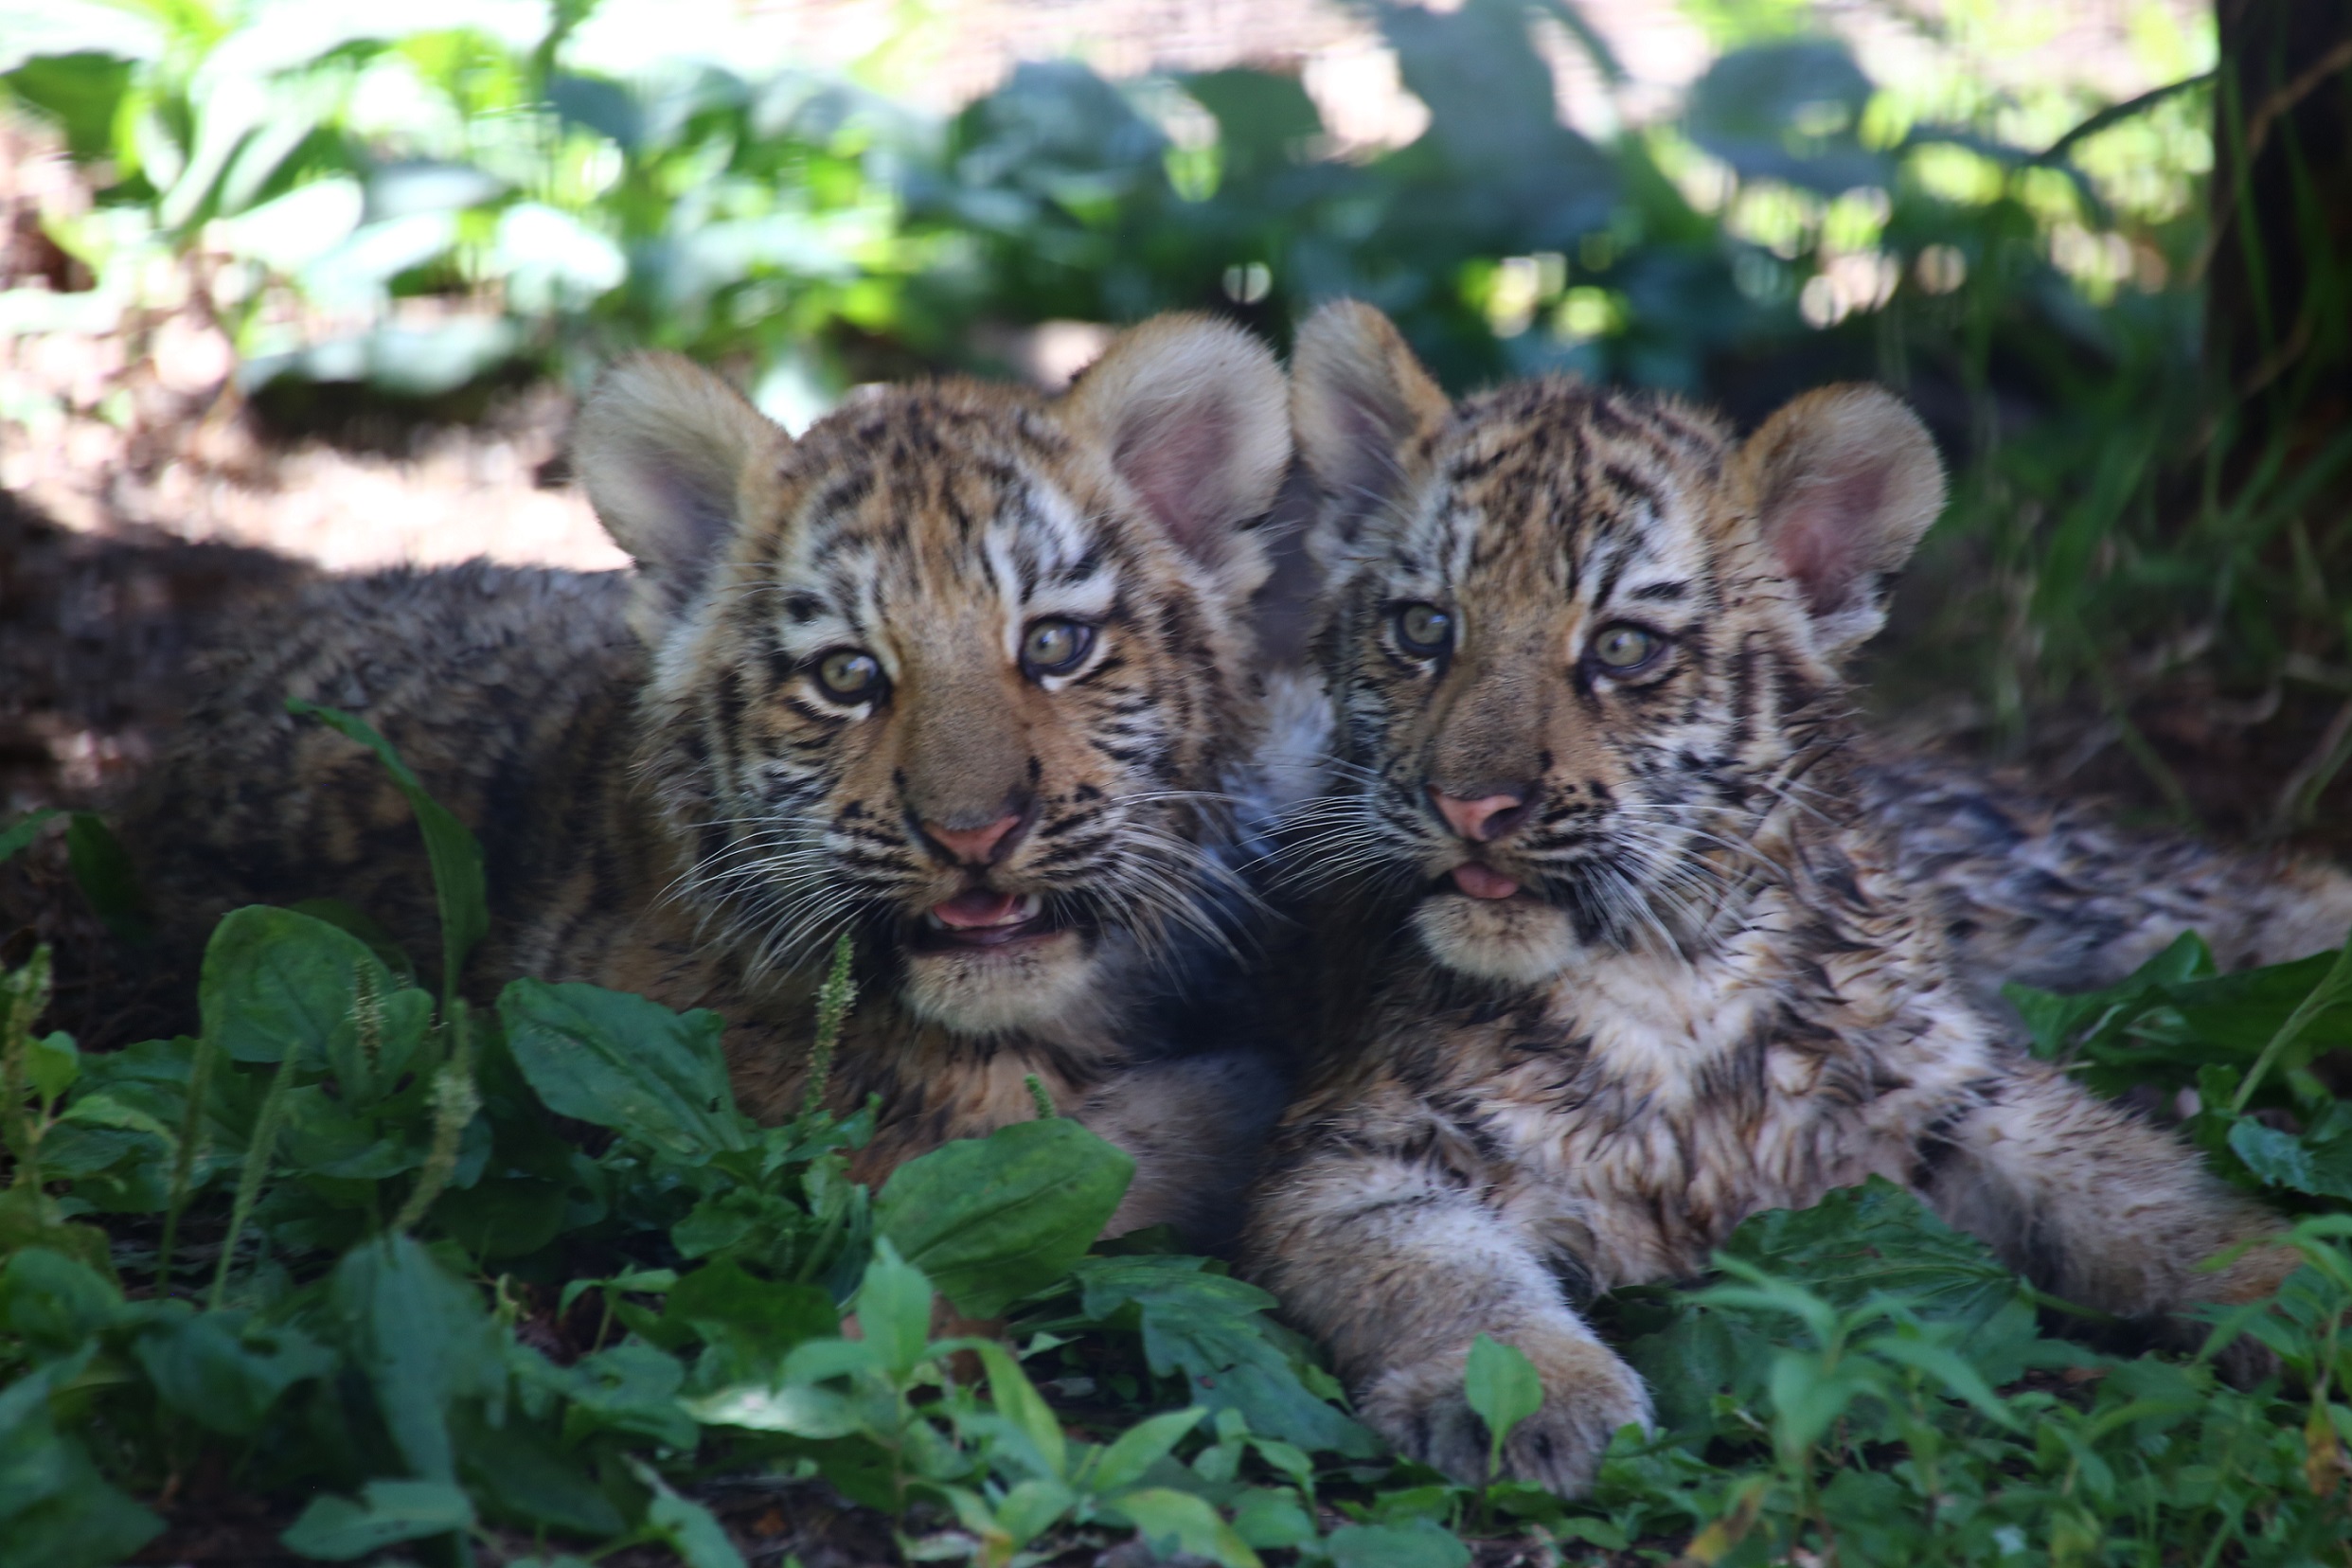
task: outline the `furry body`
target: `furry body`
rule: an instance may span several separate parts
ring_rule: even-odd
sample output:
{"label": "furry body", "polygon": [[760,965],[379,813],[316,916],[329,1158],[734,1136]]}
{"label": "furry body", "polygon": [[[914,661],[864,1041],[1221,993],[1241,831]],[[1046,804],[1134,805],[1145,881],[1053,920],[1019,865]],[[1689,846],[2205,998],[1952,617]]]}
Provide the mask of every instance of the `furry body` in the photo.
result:
{"label": "furry body", "polygon": [[1484,1471],[1487,1441],[1460,1391],[1465,1353],[1480,1331],[1518,1345],[1543,1376],[1545,1402],[1506,1448],[1510,1471],[1568,1492],[1582,1488],[1615,1428],[1649,1418],[1642,1385],[1576,1313],[1592,1291],[1693,1273],[1741,1219],[1878,1175],[1903,1185],[2055,1292],[2125,1317],[2158,1318],[2199,1299],[2240,1299],[2268,1290],[2293,1259],[2261,1247],[2214,1276],[2196,1265],[2272,1223],[2206,1173],[2189,1149],[2025,1057],[1979,1001],[1947,942],[1954,909],[1860,756],[1837,662],[1878,628],[1887,581],[1941,504],[1941,472],[1917,423],[1884,393],[1844,388],[1798,401],[1741,449],[1710,418],[1677,404],[1541,381],[1449,406],[1376,313],[1338,306],[1303,333],[1294,399],[1303,453],[1335,503],[1319,526],[1335,586],[1319,650],[1335,713],[1333,782],[1296,828],[1327,897],[1320,1047],[1304,1096],[1287,1113],[1249,1222],[1248,1257],[1295,1318],[1328,1340],[1366,1417],[1408,1452],[1466,1477]]}
{"label": "furry body", "polygon": [[296,694],[366,717],[486,845],[497,935],[471,978],[486,989],[514,974],[589,982],[722,1013],[737,1097],[760,1118],[788,1116],[802,1096],[822,964],[839,932],[856,937],[862,994],[837,1055],[828,1098],[846,1110],[881,1096],[880,1128],[855,1170],[871,1181],[916,1152],[1035,1114],[1026,1077],[1140,1162],[1116,1227],[1171,1221],[1214,1236],[1280,1096],[1279,1078],[1245,1049],[1181,1050],[1154,1023],[1154,1002],[1218,939],[1236,881],[1221,863],[1233,793],[1262,730],[1242,607],[1267,569],[1253,531],[1289,461],[1279,374],[1263,349],[1230,328],[1173,318],[1137,330],[1060,401],[960,381],[891,390],[841,411],[794,442],[684,361],[642,359],[617,371],[584,410],[575,457],[600,514],[639,569],[604,577],[473,566],[329,585],[237,638],[179,749],[161,762],[127,826],[174,928],[195,939],[236,903],[331,895],[355,900],[417,952],[431,950],[432,900],[406,806],[367,753],[281,706]]}
{"label": "furry body", "polygon": [[2043,797],[1974,768],[1934,756],[1901,755],[1858,740],[1851,775],[1862,813],[1890,837],[1905,877],[1942,912],[1947,949],[1966,982],[1990,1003],[2007,980],[2062,992],[2111,986],[2188,930],[2202,935],[2223,971],[2286,962],[2342,944],[2352,926],[2352,876],[2335,866],[2285,853],[2238,851],[2183,836],[2123,829],[2093,807]]}

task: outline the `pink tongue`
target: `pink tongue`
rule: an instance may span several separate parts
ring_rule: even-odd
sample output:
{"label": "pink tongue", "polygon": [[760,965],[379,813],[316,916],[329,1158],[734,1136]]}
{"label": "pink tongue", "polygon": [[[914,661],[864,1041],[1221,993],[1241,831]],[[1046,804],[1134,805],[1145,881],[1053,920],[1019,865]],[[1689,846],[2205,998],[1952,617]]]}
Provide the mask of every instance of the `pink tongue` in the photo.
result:
{"label": "pink tongue", "polygon": [[945,926],[960,929],[984,928],[1014,922],[1016,908],[1020,900],[1013,895],[997,893],[982,889],[972,889],[934,906],[931,911]]}
{"label": "pink tongue", "polygon": [[1483,900],[1500,900],[1509,898],[1519,890],[1519,883],[1479,864],[1463,864],[1452,870],[1452,880],[1459,890],[1471,897]]}

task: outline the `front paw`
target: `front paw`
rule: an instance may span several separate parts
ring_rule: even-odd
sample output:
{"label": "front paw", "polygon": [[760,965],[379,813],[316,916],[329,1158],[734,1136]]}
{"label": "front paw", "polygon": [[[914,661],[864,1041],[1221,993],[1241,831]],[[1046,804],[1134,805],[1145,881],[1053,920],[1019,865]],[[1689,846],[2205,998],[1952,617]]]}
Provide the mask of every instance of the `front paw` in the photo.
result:
{"label": "front paw", "polygon": [[[1541,1378],[1545,1397],[1539,1410],[1513,1428],[1503,1451],[1503,1475],[1537,1484],[1563,1497],[1577,1497],[1588,1489],[1616,1430],[1630,1422],[1648,1430],[1653,1421],[1650,1400],[1637,1374],[1604,1345],[1582,1336],[1533,1329],[1502,1336],[1527,1356]],[[1358,1402],[1361,1417],[1406,1456],[1426,1463],[1468,1486],[1488,1480],[1489,1433],[1463,1393],[1467,1347],[1388,1368],[1372,1381]]]}

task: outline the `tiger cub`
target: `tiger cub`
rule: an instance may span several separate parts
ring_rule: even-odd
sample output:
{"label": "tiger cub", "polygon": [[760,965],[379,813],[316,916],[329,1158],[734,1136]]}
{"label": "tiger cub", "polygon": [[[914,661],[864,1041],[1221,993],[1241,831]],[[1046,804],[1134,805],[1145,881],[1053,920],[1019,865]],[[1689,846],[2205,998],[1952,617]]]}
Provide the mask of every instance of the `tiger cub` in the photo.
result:
{"label": "tiger cub", "polygon": [[1270,567],[1259,526],[1291,463],[1285,380],[1268,349],[1234,326],[1170,316],[1130,330],[1060,399],[958,379],[874,391],[791,439],[717,378],[672,355],[625,361],[589,397],[578,422],[573,463],[599,517],[637,569],[603,576],[472,566],[335,583],[241,634],[128,826],[180,928],[197,934],[240,902],[350,897],[422,953],[433,920],[412,818],[379,763],[350,741],[283,710],[289,694],[354,711],[375,724],[486,845],[497,935],[470,980],[583,980],[722,1014],[735,1092],[762,1119],[788,1116],[802,1097],[819,976],[839,933],[854,935],[861,989],[827,1096],[844,1110],[881,1096],[880,1130],[854,1167],[867,1181],[936,1144],[1036,1114],[1030,1074],[1059,1105],[1136,1156],[1140,1168],[1114,1228],[1170,1221],[1199,1230],[1232,1213],[1281,1084],[1256,1055],[1172,1042],[1153,1009],[1194,953],[1228,940],[1240,882],[1221,859],[1237,788],[1263,727],[1246,606]]}
{"label": "tiger cub", "polygon": [[1519,1347],[1541,1373],[1545,1399],[1505,1448],[1507,1472],[1568,1494],[1584,1488],[1615,1429],[1651,1418],[1644,1384],[1577,1314],[1590,1292],[1697,1272],[1741,1219],[1878,1175],[1901,1184],[2058,1295],[2130,1318],[2266,1293],[2295,1260],[2267,1244],[2210,1275],[2197,1265],[2231,1244],[2273,1234],[2266,1213],[2207,1174],[2190,1149],[2028,1058],[1955,978],[1939,903],[1904,862],[1899,834],[1862,808],[1844,657],[1880,627],[1889,582],[1943,503],[1943,474],[1926,432],[1894,397],[1869,386],[1832,387],[1792,401],[1744,444],[1679,401],[1535,380],[1449,405],[1381,315],[1342,303],[1307,324],[1293,364],[1293,424],[1306,464],[1334,505],[1317,546],[1339,566],[1318,654],[1334,709],[1332,780],[1302,828],[1328,879],[1320,1053],[1279,1129],[1245,1229],[1244,1258],[1298,1322],[1329,1342],[1364,1417],[1407,1453],[1469,1480],[1486,1471],[1487,1439],[1461,1389],[1467,1349],[1481,1331]]}

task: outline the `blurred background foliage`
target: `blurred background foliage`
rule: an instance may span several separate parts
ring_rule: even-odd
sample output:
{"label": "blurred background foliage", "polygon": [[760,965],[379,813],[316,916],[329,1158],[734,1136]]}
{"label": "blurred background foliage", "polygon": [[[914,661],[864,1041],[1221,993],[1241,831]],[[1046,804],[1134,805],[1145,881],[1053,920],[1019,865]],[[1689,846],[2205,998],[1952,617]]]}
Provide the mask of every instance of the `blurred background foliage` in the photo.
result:
{"label": "blurred background foliage", "polygon": [[[891,97],[885,68],[743,75],[680,32],[598,30],[595,0],[8,0],[0,5],[0,81],[18,105],[55,125],[96,192],[89,211],[43,220],[76,269],[67,286],[0,291],[0,331],[89,330],[184,290],[235,346],[239,389],[283,403],[338,385],[398,403],[548,375],[577,383],[618,348],[658,344],[722,365],[786,425],[801,426],[858,383],[942,365],[1009,374],[1007,330],[1050,322],[1122,323],[1168,307],[1226,311],[1279,340],[1312,303],[1348,294],[1383,307],[1453,388],[1549,369],[1702,395],[1750,422],[1791,392],[1834,377],[1878,377],[1915,401],[1954,461],[1955,497],[1875,672],[1883,704],[1912,728],[2121,789],[2151,810],[2256,832],[2309,831],[2352,756],[2352,563],[2341,479],[2352,436],[2292,408],[2249,431],[2203,352],[2215,44],[2151,8],[2143,41],[2173,84],[2121,106],[1988,85],[1959,69],[1897,88],[1876,82],[1799,0],[1688,0],[1720,53],[1669,116],[1620,115],[1605,137],[1562,123],[1546,38],[1581,50],[1613,103],[1628,75],[1572,0],[1467,0],[1448,11],[1367,0],[1428,124],[1407,146],[1345,150],[1297,77],[1251,68],[1112,81],[1073,62],[1023,63],[995,90],[945,118]],[[1909,22],[1930,32],[1998,11],[1970,0]],[[2345,268],[2324,253],[2307,269],[2326,295]],[[2314,400],[2290,374],[2267,397]]]}

